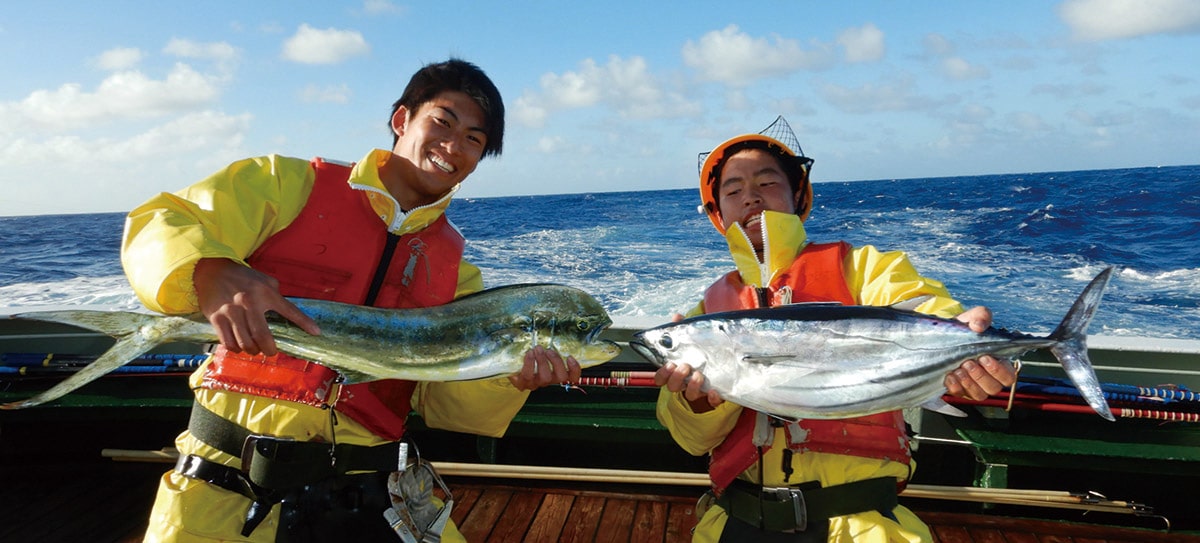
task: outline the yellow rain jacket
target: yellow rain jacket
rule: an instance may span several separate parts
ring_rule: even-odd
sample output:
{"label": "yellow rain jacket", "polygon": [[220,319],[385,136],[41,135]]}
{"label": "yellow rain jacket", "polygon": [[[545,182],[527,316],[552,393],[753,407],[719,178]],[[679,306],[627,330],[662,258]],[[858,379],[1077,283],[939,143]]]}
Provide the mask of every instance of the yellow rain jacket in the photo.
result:
{"label": "yellow rain jacket", "polygon": [[[852,249],[844,265],[847,286],[858,304],[884,306],[922,295],[935,296],[918,307],[921,312],[949,318],[963,311],[961,305],[951,298],[942,283],[920,276],[903,252],[882,252],[871,246]],[[784,447],[771,447],[762,459],[763,473],[754,465],[738,478],[768,487],[780,487],[818,480],[825,487],[884,476],[908,479],[911,468],[899,462],[815,452],[793,454],[791,463],[793,472],[786,483],[782,466]],[[788,268],[809,241],[799,216],[767,211],[763,219],[766,253],[760,262],[745,232],[736,224],[727,229],[726,236],[737,270],[746,284],[761,287]],[[695,414],[681,393],[671,393],[664,387],[660,391],[657,407],[658,418],[679,445],[692,455],[706,454],[719,445],[733,428],[743,408],[731,402],[725,402],[708,412]],[[893,511],[898,521],[886,518],[877,512],[867,512],[829,519],[829,542],[844,543],[932,542],[928,527],[907,508],[900,506]],[[717,542],[729,516],[720,507],[714,506],[703,512],[693,536],[693,542]],[[788,443],[783,428],[776,428],[775,443]],[[702,302],[686,315],[695,316],[705,312]]]}
{"label": "yellow rain jacket", "polygon": [[[199,311],[191,274],[200,258],[226,258],[243,263],[266,239],[288,226],[300,214],[316,179],[308,160],[273,155],[238,161],[202,181],[177,192],[160,194],[128,213],[122,250],[122,263],[135,293],[149,309],[168,314],[191,314]],[[277,504],[249,538],[239,536],[250,501],[243,496],[169,471],[162,477],[145,541],[274,541],[279,509]],[[211,411],[258,434],[370,446],[385,442],[348,417],[331,417],[331,412],[302,404],[198,387],[203,367],[190,377],[197,402]],[[475,381],[418,383],[411,405],[430,427],[497,437],[503,435],[528,396],[504,378]],[[378,172],[391,153],[375,149],[355,165],[348,182],[356,189],[367,191],[372,205],[391,232],[401,235],[422,230],[442,215],[457,187],[436,203],[405,212],[384,188]],[[175,442],[182,455],[192,454],[238,468],[241,460],[207,446],[184,431]],[[483,289],[480,270],[464,260],[460,265],[456,298]],[[462,541],[462,537],[453,526],[447,526],[442,541]]]}

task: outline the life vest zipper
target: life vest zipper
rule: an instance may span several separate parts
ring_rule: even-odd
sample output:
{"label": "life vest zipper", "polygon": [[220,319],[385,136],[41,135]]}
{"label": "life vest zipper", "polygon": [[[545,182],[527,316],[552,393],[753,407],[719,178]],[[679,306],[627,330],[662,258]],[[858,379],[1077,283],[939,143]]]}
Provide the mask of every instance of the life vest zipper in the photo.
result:
{"label": "life vest zipper", "polygon": [[376,300],[385,278],[397,245],[400,239],[399,235],[389,232],[387,236],[386,244],[382,253],[380,262],[376,269],[372,282],[363,305],[372,306]]}

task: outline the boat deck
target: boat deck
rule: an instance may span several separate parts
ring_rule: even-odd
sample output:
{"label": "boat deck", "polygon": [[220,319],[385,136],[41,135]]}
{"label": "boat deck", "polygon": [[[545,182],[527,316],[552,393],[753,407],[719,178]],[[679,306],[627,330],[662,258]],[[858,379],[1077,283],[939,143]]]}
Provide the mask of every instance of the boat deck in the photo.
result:
{"label": "boat deck", "polygon": [[[973,482],[1001,488],[1054,488],[1096,491],[1120,500],[1146,504],[1171,521],[1176,532],[1166,532],[1163,519],[1111,513],[1097,514],[1039,508],[900,498],[930,525],[939,542],[1040,543],[1167,542],[1200,543],[1200,456],[1200,424],[1127,419],[1112,424],[1095,417],[1013,411],[1012,416],[967,419],[942,430],[922,423],[921,435],[945,436],[947,443],[923,442],[914,484],[965,485],[983,465],[986,477]],[[159,477],[170,467],[160,463],[117,462],[101,456],[102,449],[157,450],[169,445],[187,421],[192,399],[184,373],[108,376],[46,406],[0,414],[0,541],[140,541]],[[702,472],[706,459],[684,454],[653,417],[655,389],[595,388],[581,390],[543,389],[534,393],[503,440],[428,431],[414,418],[409,432],[431,460],[448,462]],[[701,488],[660,484],[608,484],[475,477],[447,477],[456,497],[454,517],[471,541],[687,541],[694,519],[691,512]],[[1168,380],[1200,390],[1200,374],[1195,369],[1200,347],[1188,345],[1170,352],[1130,351],[1123,345],[1092,352],[1098,371],[1114,382],[1159,383]],[[47,352],[93,354],[106,351],[112,340],[58,326],[44,326],[0,318],[0,353]],[[26,399],[64,376],[51,368],[0,379],[0,402]],[[198,353],[197,346],[164,346],[166,353]],[[623,341],[630,330],[613,330],[611,339]],[[628,353],[611,368],[636,363]]]}
{"label": "boat deck", "polygon": [[[452,516],[470,542],[688,542],[695,520],[692,514],[698,490],[689,487],[541,482],[530,484],[509,479],[447,478],[456,500]],[[166,464],[104,461],[52,466],[0,465],[4,490],[0,495],[0,542],[140,542],[159,476],[168,468]],[[938,543],[1200,543],[1200,536],[1186,534],[1000,515],[915,509],[931,527]]]}

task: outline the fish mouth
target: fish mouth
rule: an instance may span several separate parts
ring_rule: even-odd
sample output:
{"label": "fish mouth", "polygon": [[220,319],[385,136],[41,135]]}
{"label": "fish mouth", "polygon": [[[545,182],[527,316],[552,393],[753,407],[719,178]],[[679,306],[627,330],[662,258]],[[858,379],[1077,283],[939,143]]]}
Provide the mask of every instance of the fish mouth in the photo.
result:
{"label": "fish mouth", "polygon": [[600,340],[584,344],[582,351],[583,359],[578,360],[582,367],[590,367],[599,365],[609,361],[616,357],[620,354],[621,350],[620,346],[616,343],[608,340]]}
{"label": "fish mouth", "polygon": [[634,335],[634,338],[627,343],[634,351],[648,361],[660,367],[664,364],[665,360],[653,349],[646,344],[640,333]]}

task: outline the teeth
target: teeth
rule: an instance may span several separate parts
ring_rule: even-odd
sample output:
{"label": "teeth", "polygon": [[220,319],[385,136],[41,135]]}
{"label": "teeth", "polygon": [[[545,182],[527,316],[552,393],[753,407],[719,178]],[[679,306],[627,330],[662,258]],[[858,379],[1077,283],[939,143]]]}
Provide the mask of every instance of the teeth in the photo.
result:
{"label": "teeth", "polygon": [[452,165],[442,160],[438,157],[434,155],[430,154],[429,159],[435,166],[447,173],[452,173],[455,169]]}

